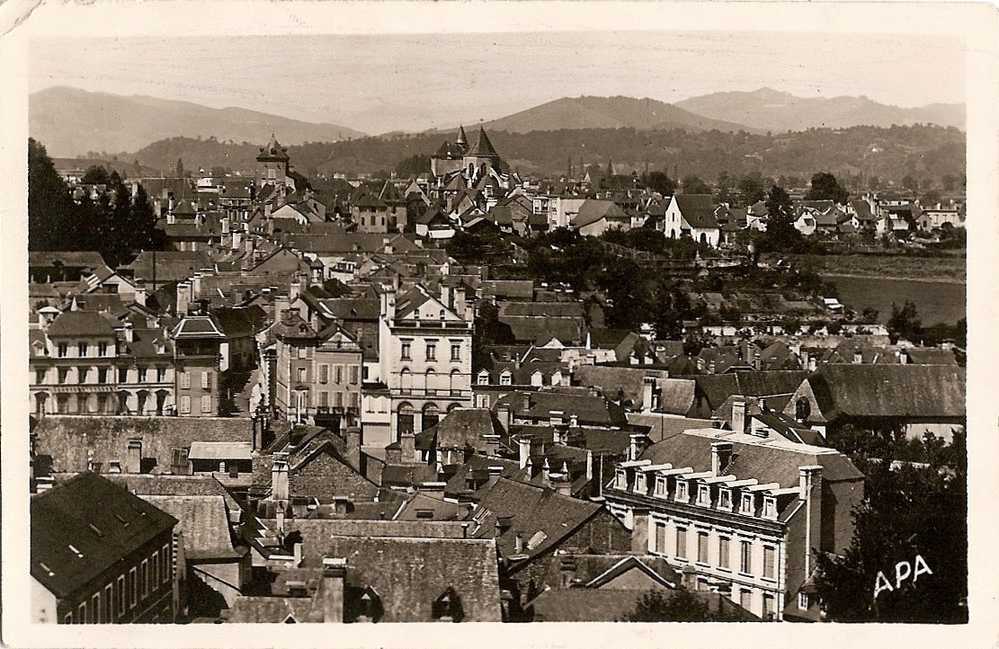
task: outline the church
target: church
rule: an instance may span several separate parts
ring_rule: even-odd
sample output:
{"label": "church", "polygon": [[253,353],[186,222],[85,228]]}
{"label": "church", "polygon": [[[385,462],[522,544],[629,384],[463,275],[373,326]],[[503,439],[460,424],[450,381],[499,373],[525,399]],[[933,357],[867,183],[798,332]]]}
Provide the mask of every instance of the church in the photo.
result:
{"label": "church", "polygon": [[480,126],[477,143],[470,147],[464,128],[460,126],[455,142],[445,141],[431,159],[431,191],[449,207],[457,198],[468,197],[474,202],[483,202],[482,208],[486,209],[519,185],[521,181],[497,152],[484,129]]}

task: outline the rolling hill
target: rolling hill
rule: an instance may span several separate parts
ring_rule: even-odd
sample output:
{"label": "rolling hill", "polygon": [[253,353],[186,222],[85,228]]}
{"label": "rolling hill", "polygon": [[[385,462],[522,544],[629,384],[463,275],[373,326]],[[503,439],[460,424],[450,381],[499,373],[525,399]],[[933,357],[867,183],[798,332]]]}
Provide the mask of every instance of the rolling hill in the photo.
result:
{"label": "rolling hill", "polygon": [[685,129],[694,131],[715,130],[728,132],[753,131],[740,123],[703,117],[673,105],[649,98],[580,96],[560,98],[483,124],[488,130],[521,133],[536,131],[619,128],[633,128],[637,130],[654,130]]}
{"label": "rolling hill", "polygon": [[193,103],[142,96],[127,96],[92,92],[66,87],[52,87],[32,94],[29,99],[29,134],[45,144],[51,156],[80,156],[92,151],[120,152],[137,150],[155,141],[176,136],[215,138],[222,141],[265,143],[272,132],[277,133],[282,144],[289,145],[312,141],[334,141],[363,136],[361,132],[337,124],[307,122],[240,108],[215,109]]}
{"label": "rolling hill", "polygon": [[675,103],[677,107],[708,118],[738,122],[754,128],[779,132],[804,130],[810,128],[846,128],[863,125],[884,127],[926,123],[965,129],[965,106],[961,104],[938,104],[909,108],[882,104],[865,97],[842,96],[830,98],[805,98],[768,88],[763,88],[750,92],[720,92],[691,98]]}

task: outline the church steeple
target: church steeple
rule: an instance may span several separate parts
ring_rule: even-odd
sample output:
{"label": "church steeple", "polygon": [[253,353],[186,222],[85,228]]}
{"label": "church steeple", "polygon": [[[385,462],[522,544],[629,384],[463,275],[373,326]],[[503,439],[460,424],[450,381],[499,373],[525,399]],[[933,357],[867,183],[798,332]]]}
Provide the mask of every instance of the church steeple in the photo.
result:
{"label": "church steeple", "polygon": [[462,125],[460,125],[456,142],[459,145],[467,148],[467,138],[464,130]]}

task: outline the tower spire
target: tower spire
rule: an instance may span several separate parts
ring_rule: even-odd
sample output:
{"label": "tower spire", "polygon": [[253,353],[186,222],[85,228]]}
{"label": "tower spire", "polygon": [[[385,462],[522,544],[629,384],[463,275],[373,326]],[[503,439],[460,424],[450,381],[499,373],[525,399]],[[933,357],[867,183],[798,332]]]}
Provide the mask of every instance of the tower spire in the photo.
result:
{"label": "tower spire", "polygon": [[462,124],[461,126],[460,124],[456,142],[456,143],[464,147],[467,147],[467,138]]}

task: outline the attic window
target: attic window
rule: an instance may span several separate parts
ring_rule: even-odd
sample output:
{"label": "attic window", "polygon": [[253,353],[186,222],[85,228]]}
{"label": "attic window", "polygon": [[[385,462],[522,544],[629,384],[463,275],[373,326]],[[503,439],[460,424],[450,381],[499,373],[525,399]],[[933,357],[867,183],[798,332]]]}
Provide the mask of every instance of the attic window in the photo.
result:
{"label": "attic window", "polygon": [[127,528],[130,524],[129,521],[128,521],[119,514],[115,512],[114,516],[123,526]]}
{"label": "attic window", "polygon": [[433,510],[423,509],[417,509],[416,512],[416,519],[432,520],[434,516],[433,515]]}
{"label": "attic window", "polygon": [[533,550],[539,546],[547,540],[548,536],[545,532],[539,530],[528,540],[527,547],[528,550]]}
{"label": "attic window", "polygon": [[84,558],[84,554],[72,544],[68,544],[67,548],[77,556],[77,558]]}
{"label": "attic window", "polygon": [[689,502],[688,486],[687,482],[681,479],[677,480],[676,487],[676,491],[675,496],[677,501],[682,502]]}
{"label": "attic window", "polygon": [[101,537],[103,536],[103,532],[96,526],[94,524],[90,523],[91,524],[88,524],[89,529],[94,532],[97,536]]}
{"label": "attic window", "polygon": [[754,498],[752,494],[748,493],[742,495],[740,513],[749,515],[753,515],[755,510],[754,503]]}
{"label": "attic window", "polygon": [[777,516],[776,505],[776,499],[773,497],[764,497],[762,517],[775,520]]}
{"label": "attic window", "polygon": [[707,485],[699,485],[698,490],[697,500],[697,504],[703,506],[710,506],[711,502],[710,495],[710,487]]}
{"label": "attic window", "polygon": [[55,575],[54,571],[50,568],[44,562],[40,562],[39,565],[43,570],[45,570],[48,576],[51,577]]}

